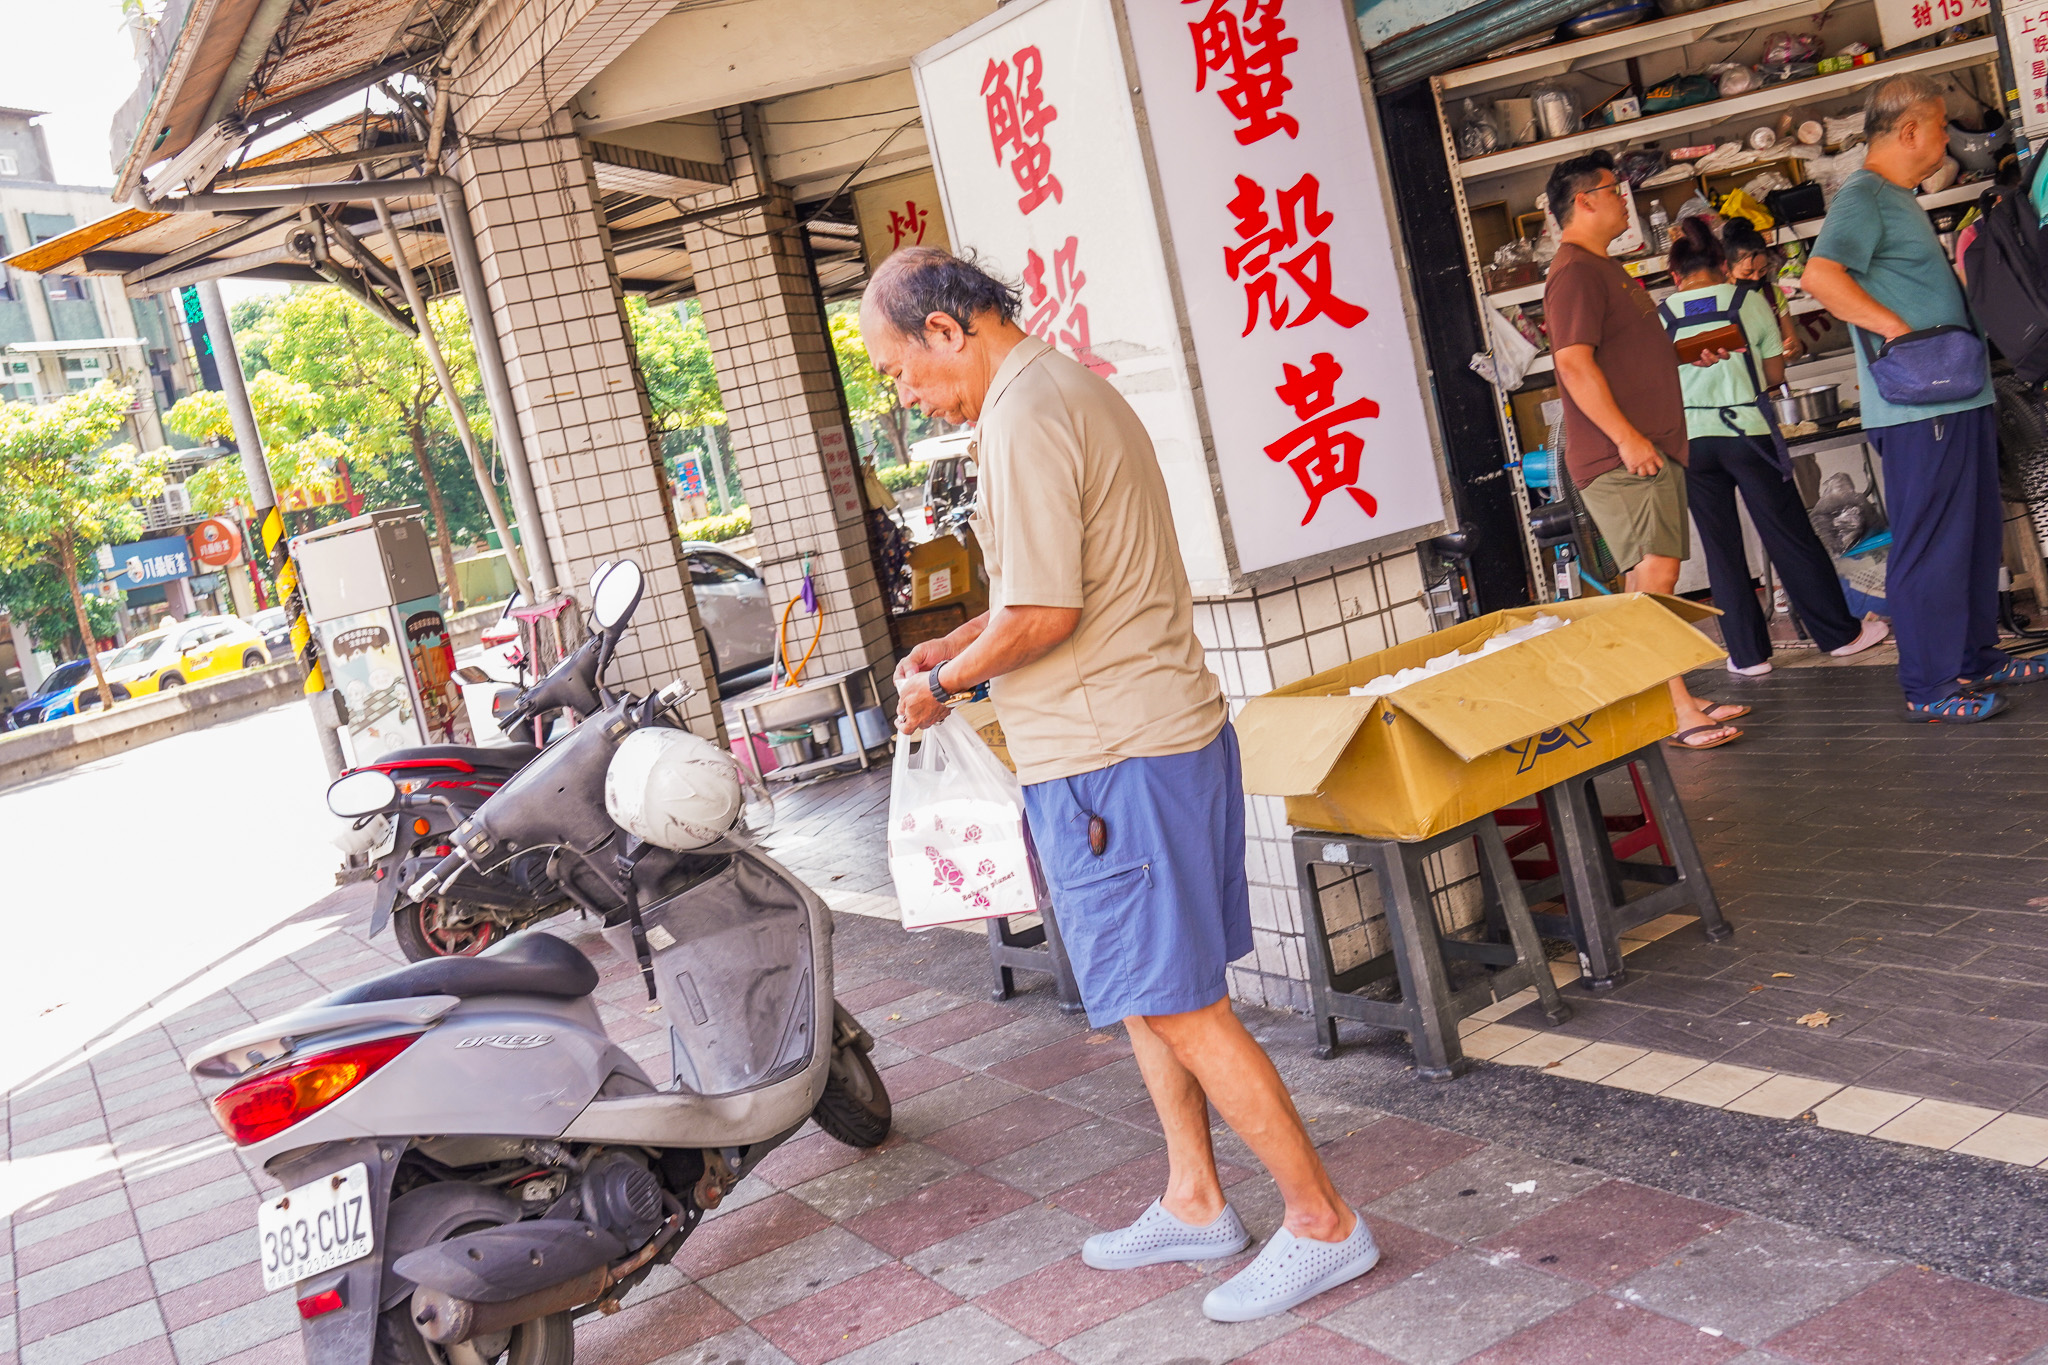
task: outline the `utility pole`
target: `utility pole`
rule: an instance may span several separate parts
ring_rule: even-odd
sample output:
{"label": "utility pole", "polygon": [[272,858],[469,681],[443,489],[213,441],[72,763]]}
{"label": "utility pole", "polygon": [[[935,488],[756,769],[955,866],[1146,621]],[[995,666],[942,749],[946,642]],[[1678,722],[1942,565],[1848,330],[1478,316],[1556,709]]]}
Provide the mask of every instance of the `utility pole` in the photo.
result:
{"label": "utility pole", "polygon": [[345,766],[336,728],[341,721],[338,695],[325,689],[323,671],[306,612],[304,594],[291,559],[283,522],[218,282],[210,279],[197,283],[208,335],[249,490],[262,548],[290,620],[293,651],[302,669],[316,731],[330,778],[338,777]]}

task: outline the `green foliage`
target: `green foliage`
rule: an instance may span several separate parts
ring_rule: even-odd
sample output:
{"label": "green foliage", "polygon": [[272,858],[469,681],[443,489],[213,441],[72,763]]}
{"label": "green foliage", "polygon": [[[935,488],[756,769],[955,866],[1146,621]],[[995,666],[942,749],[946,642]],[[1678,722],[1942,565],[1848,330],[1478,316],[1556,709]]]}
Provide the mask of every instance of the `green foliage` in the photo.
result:
{"label": "green foliage", "polygon": [[122,426],[134,397],[132,391],[105,382],[45,405],[9,403],[0,406],[0,569],[42,562],[68,574],[76,569],[81,548],[88,554],[99,545],[135,539],[143,531],[143,516],[136,503],[162,494],[168,451],[140,455],[130,446],[107,447],[107,441]]}
{"label": "green foliage", "polygon": [[847,303],[828,309],[828,323],[833,347],[850,415],[855,421],[879,419],[897,408],[898,401],[894,381],[874,368],[861,335],[857,305]]}
{"label": "green foliage", "polygon": [[656,428],[661,431],[724,424],[726,420],[711,350],[701,315],[696,305],[649,307],[643,297],[633,297],[627,305],[638,362],[647,385]]}
{"label": "green foliage", "polygon": [[[15,620],[23,625],[40,647],[53,648],[75,657],[83,654],[76,621],[76,615],[68,584],[59,572],[45,563],[31,563],[15,569],[0,571],[0,606],[4,606]],[[94,595],[83,598],[95,639],[114,636],[117,619],[116,603]]]}
{"label": "green foliage", "polygon": [[[272,370],[261,370],[248,380],[248,389],[274,487],[281,489],[314,479],[331,478],[334,462],[348,451],[339,439],[321,426],[324,400],[309,384]],[[234,434],[224,394],[200,389],[186,395],[162,417],[167,427],[196,441],[233,442]],[[252,499],[239,457],[213,461],[196,472],[186,484],[194,505],[207,513],[225,513],[236,500],[248,505]]]}
{"label": "green foliage", "polygon": [[921,486],[926,476],[927,465],[921,462],[907,464],[880,466],[876,472],[881,483],[893,493]]}
{"label": "green foliage", "polygon": [[733,512],[683,523],[679,527],[679,538],[684,541],[720,542],[748,535],[754,530],[750,509],[742,503]]}

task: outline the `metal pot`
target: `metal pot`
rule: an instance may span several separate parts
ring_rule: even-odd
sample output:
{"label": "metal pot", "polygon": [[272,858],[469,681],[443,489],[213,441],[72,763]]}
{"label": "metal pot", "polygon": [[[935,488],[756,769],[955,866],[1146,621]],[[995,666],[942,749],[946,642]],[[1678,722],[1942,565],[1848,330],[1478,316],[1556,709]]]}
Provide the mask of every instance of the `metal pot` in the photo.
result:
{"label": "metal pot", "polygon": [[1794,391],[1787,385],[1773,391],[1770,401],[1781,426],[1830,420],[1839,414],[1838,385],[1828,384]]}

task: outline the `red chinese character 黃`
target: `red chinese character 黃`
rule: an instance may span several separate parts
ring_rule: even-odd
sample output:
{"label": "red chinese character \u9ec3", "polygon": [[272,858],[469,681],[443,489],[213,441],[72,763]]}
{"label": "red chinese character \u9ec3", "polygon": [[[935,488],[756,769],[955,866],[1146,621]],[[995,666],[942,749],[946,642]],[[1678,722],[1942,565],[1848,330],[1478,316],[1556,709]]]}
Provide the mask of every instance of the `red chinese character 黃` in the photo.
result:
{"label": "red chinese character \u9ec3", "polygon": [[[1281,131],[1291,138],[1298,134],[1299,124],[1282,106],[1293,83],[1284,76],[1284,59],[1298,49],[1298,40],[1286,37],[1281,0],[1235,0],[1207,0],[1208,8],[1201,20],[1189,25],[1196,55],[1196,90],[1206,89],[1211,72],[1219,76],[1215,92],[1239,125],[1235,137],[1246,146]],[[1185,3],[1201,3],[1205,0],[1181,0]]]}
{"label": "red chinese character \u9ec3", "polygon": [[1284,381],[1273,390],[1303,420],[1301,425],[1264,448],[1270,459],[1286,463],[1295,474],[1310,502],[1301,524],[1306,525],[1317,515],[1325,496],[1342,489],[1370,516],[1377,515],[1377,498],[1358,486],[1364,442],[1355,432],[1341,429],[1353,422],[1379,416],[1379,406],[1369,398],[1359,398],[1338,408],[1334,389],[1344,370],[1331,354],[1324,352],[1313,355],[1307,373],[1292,364],[1282,364]]}
{"label": "red chinese character \u9ec3", "polygon": [[892,240],[891,249],[895,250],[906,245],[922,245],[930,211],[919,206],[913,200],[906,200],[902,213],[892,208],[889,212],[888,225]]}
{"label": "red chinese character \u9ec3", "polygon": [[1051,278],[1048,283],[1045,261],[1036,250],[1028,250],[1022,274],[1029,313],[1024,328],[1049,344],[1064,344],[1078,361],[1105,378],[1117,372],[1116,366],[1093,352],[1087,306],[1078,298],[1087,278],[1077,267],[1078,239],[1070,235],[1054,253]]}
{"label": "red chinese character \u9ec3", "polygon": [[[1262,303],[1272,328],[1297,327],[1325,315],[1344,329],[1354,327],[1368,316],[1368,310],[1334,295],[1329,244],[1318,239],[1331,225],[1335,216],[1319,208],[1319,179],[1307,172],[1290,188],[1277,191],[1273,213],[1266,209],[1267,190],[1245,175],[1236,176],[1237,193],[1227,206],[1236,217],[1235,229],[1241,244],[1224,248],[1226,268],[1231,278],[1244,284],[1248,316],[1242,334],[1249,336],[1260,320]],[[1276,268],[1292,280],[1303,304],[1297,312],[1292,297],[1285,297]]]}
{"label": "red chinese character \u9ec3", "polygon": [[1024,194],[1018,200],[1019,209],[1028,215],[1049,197],[1057,202],[1064,200],[1060,181],[1050,173],[1051,150],[1043,138],[1046,127],[1057,118],[1057,108],[1045,102],[1042,88],[1043,58],[1037,46],[1028,46],[1014,54],[1015,78],[1013,85],[1011,64],[990,59],[982,84],[992,145],[998,165],[1007,164]]}

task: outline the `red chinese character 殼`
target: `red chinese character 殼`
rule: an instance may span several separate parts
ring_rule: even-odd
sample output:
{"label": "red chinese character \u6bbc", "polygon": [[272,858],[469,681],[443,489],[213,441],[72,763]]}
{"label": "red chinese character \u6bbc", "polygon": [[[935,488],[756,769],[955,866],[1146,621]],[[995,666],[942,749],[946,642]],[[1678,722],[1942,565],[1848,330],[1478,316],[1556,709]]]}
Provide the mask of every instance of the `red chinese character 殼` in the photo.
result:
{"label": "red chinese character \u6bbc", "polygon": [[[1305,173],[1292,187],[1277,191],[1273,214],[1266,209],[1267,190],[1245,175],[1236,176],[1237,193],[1227,206],[1236,217],[1235,230],[1241,244],[1224,248],[1226,269],[1232,279],[1240,281],[1246,290],[1247,318],[1242,334],[1249,336],[1260,320],[1261,304],[1272,328],[1295,327],[1325,316],[1343,328],[1352,328],[1368,316],[1368,310],[1334,295],[1329,245],[1319,239],[1335,218],[1319,206],[1320,183],[1313,173]],[[1293,280],[1304,305],[1296,312],[1293,298],[1282,298],[1282,283],[1275,268]]]}
{"label": "red chinese character \u6bbc", "polygon": [[929,216],[928,210],[907,199],[901,214],[894,208],[889,210],[888,227],[892,238],[891,251],[907,245],[922,245]]}
{"label": "red chinese character \u6bbc", "polygon": [[1026,330],[1050,344],[1064,344],[1078,361],[1105,378],[1117,372],[1116,366],[1093,352],[1087,307],[1078,295],[1088,279],[1077,267],[1078,239],[1070,235],[1054,253],[1050,284],[1044,260],[1036,250],[1028,250],[1022,276],[1026,291],[1026,305],[1031,311],[1024,324]]}
{"label": "red chinese character \u6bbc", "polygon": [[1027,215],[1049,198],[1059,203],[1064,198],[1059,180],[1051,174],[1051,151],[1044,138],[1045,128],[1058,117],[1056,107],[1045,102],[1042,88],[1043,58],[1037,46],[1024,47],[1014,54],[1015,80],[1012,84],[1012,64],[990,59],[982,84],[992,145],[998,165],[1007,164],[1023,193],[1017,204]]}
{"label": "red chinese character \u6bbc", "polygon": [[1337,408],[1335,387],[1344,370],[1329,352],[1315,353],[1306,372],[1291,364],[1283,364],[1283,381],[1273,392],[1292,408],[1302,424],[1264,448],[1270,459],[1286,463],[1295,474],[1310,502],[1301,524],[1307,525],[1316,515],[1325,496],[1342,489],[1371,517],[1377,514],[1377,500],[1370,492],[1358,486],[1364,442],[1355,432],[1341,429],[1353,422],[1379,416],[1379,406],[1369,398],[1360,398]]}
{"label": "red chinese character \u6bbc", "polygon": [[[1284,60],[1298,49],[1298,41],[1286,36],[1281,0],[1238,0],[1234,11],[1231,0],[1210,0],[1203,18],[1189,25],[1196,57],[1196,90],[1206,89],[1211,72],[1220,76],[1215,92],[1240,127],[1236,131],[1237,141],[1247,146],[1280,131],[1294,138],[1300,129],[1297,120],[1282,109],[1292,83],[1284,74]],[[1199,3],[1203,0],[1181,0],[1185,3]]]}

